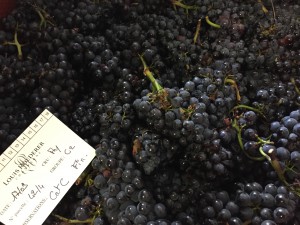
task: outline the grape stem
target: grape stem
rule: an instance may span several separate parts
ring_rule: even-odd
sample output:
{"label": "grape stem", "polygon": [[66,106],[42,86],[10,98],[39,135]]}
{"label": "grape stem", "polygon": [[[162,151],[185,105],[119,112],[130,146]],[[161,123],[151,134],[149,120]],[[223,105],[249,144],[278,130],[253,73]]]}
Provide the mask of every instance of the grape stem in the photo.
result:
{"label": "grape stem", "polygon": [[300,94],[300,89],[297,87],[295,79],[293,77],[290,79],[292,84],[294,85],[295,89],[295,90],[299,96]]}
{"label": "grape stem", "polygon": [[95,210],[92,214],[93,217],[91,218],[87,218],[89,219],[83,220],[69,219],[62,216],[55,214],[51,214],[55,217],[60,220],[69,224],[81,224],[83,223],[92,225],[94,224],[94,220],[99,216],[102,214],[102,208],[100,203],[95,209]]}
{"label": "grape stem", "polygon": [[258,113],[263,117],[265,118],[264,114],[258,109],[257,109],[253,107],[241,104],[239,105],[238,105],[232,108],[231,111],[232,112],[237,109],[242,108],[246,109],[251,110]]}
{"label": "grape stem", "polygon": [[172,106],[168,97],[168,93],[157,81],[154,77],[152,72],[149,69],[143,57],[144,56],[139,55],[139,57],[142,63],[144,68],[143,72],[146,77],[151,81],[152,85],[153,92],[151,93],[149,93],[149,97],[154,101],[159,103],[160,104],[160,108],[167,110],[168,109]]}
{"label": "grape stem", "polygon": [[269,153],[269,155],[264,152],[261,145],[259,149],[260,153],[267,159],[275,171],[278,176],[278,177],[283,183],[285,185],[292,191],[297,195],[300,196],[299,190],[294,188],[291,184],[289,184],[284,175],[285,171],[283,170],[281,165],[280,164],[279,160],[274,156],[274,149],[270,149],[268,153]]}
{"label": "grape stem", "polygon": [[262,11],[266,14],[268,13],[268,10],[267,9],[264,5],[261,0],[257,0],[259,1],[257,2],[261,4]]}
{"label": "grape stem", "polygon": [[215,28],[219,28],[218,29],[222,27],[218,24],[214,23],[210,20],[208,16],[206,16],[205,19],[207,23],[208,24],[213,27]]}
{"label": "grape stem", "polygon": [[198,39],[201,27],[201,17],[198,21],[195,34],[193,39],[193,43],[196,44],[197,40]]}
{"label": "grape stem", "polygon": [[[269,161],[273,168],[276,172],[278,176],[283,183],[287,185],[288,183],[285,178],[284,175],[284,173],[279,162],[275,157],[271,157],[263,151],[262,146],[262,144],[259,149],[260,153]],[[269,151],[271,156],[272,152],[273,154],[274,149],[270,149]]]}
{"label": "grape stem", "polygon": [[93,218],[90,218],[86,220],[80,221],[82,220],[69,219],[56,214],[53,214],[53,216],[64,222],[68,223],[69,224],[80,224],[84,223],[86,224],[88,223],[92,225],[94,220]]}
{"label": "grape stem", "polygon": [[196,105],[192,104],[188,106],[189,107],[185,109],[180,107],[179,109],[181,114],[182,114],[184,120],[188,120],[192,115],[195,111],[195,106]]}
{"label": "grape stem", "polygon": [[270,0],[272,7],[273,14],[273,18],[275,23],[277,22],[276,17],[275,8],[273,2],[273,0]]}
{"label": "grape stem", "polygon": [[35,11],[36,11],[40,18],[40,28],[41,30],[44,26],[44,29],[47,25],[47,23],[48,23],[53,26],[54,26],[54,24],[51,20],[50,16],[49,15],[46,11],[42,9],[38,6],[34,4],[31,4]]}
{"label": "grape stem", "polygon": [[90,178],[91,180],[90,175],[91,175],[90,173],[92,169],[93,168],[89,165],[81,174],[77,179],[75,182],[76,185],[80,185],[85,179],[85,186],[89,186],[91,185],[90,182]]}
{"label": "grape stem", "polygon": [[242,129],[246,126],[239,126],[237,122],[236,118],[233,120],[232,127],[236,129],[237,133],[238,142],[240,147],[245,155],[249,158],[256,161],[261,161],[265,159],[264,157],[255,157],[250,155],[245,151],[243,142],[242,137]]}
{"label": "grape stem", "polygon": [[236,97],[238,102],[242,101],[241,100],[240,92],[239,91],[238,86],[235,80],[230,78],[226,77],[224,81],[225,84],[229,84],[235,89],[236,93]]}
{"label": "grape stem", "polygon": [[180,7],[185,9],[188,14],[188,10],[192,9],[196,9],[198,8],[197,6],[193,6],[187,5],[183,3],[182,4],[182,0],[171,0],[172,3],[174,7],[175,10],[177,5],[179,7]]}
{"label": "grape stem", "polygon": [[5,45],[15,45],[17,49],[18,54],[18,58],[21,60],[23,57],[22,51],[22,47],[23,45],[19,43],[18,38],[17,29],[18,31],[18,24],[14,34],[14,40],[13,42],[9,42],[7,41],[2,44]]}
{"label": "grape stem", "polygon": [[159,92],[163,90],[163,87],[157,82],[152,73],[149,69],[149,68],[146,63],[144,59],[140,54],[139,57],[143,65],[144,70],[143,71],[144,75],[151,81],[154,91],[155,91]]}
{"label": "grape stem", "polygon": [[297,175],[300,175],[300,173],[298,172],[294,169],[295,165],[290,165],[292,166],[289,165],[288,164],[284,170],[284,172],[289,172],[289,171]]}

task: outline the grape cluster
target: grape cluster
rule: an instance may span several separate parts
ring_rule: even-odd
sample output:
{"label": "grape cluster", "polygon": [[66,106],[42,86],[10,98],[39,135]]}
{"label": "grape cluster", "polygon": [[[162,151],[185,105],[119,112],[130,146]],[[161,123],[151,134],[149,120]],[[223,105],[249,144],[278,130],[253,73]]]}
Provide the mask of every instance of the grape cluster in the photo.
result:
{"label": "grape cluster", "polygon": [[126,103],[123,104],[116,100],[108,101],[108,93],[104,91],[100,92],[96,90],[94,90],[90,97],[88,97],[80,102],[77,106],[76,110],[72,114],[71,118],[72,122],[71,128],[72,127],[76,133],[80,134],[82,138],[87,138],[88,143],[93,145],[97,144],[101,138],[105,138],[109,137],[114,136],[123,141],[128,139],[128,132],[130,131],[134,116],[132,107],[130,104]]}
{"label": "grape cluster", "polygon": [[[113,139],[101,139],[100,143],[96,149],[96,158],[92,161],[91,165],[94,170],[97,171],[95,176],[93,179],[93,185],[84,191],[89,195],[84,195],[80,203],[77,207],[75,213],[75,218],[81,221],[87,220],[97,204],[102,204],[103,210],[106,216],[107,221],[111,224],[142,224],[149,221],[155,222],[160,220],[164,221],[168,218],[167,209],[164,204],[156,201],[151,192],[145,184],[141,171],[137,168],[135,164],[126,153],[128,151],[127,146],[116,139],[112,138]],[[102,220],[100,213],[96,219],[95,218],[94,225],[96,220]]]}
{"label": "grape cluster", "polygon": [[287,223],[293,219],[296,206],[298,203],[297,197],[283,186],[277,186],[272,183],[270,183],[263,187],[259,183],[253,182],[253,183],[237,184],[238,187],[235,193],[229,193],[226,191],[220,191],[208,192],[204,194],[201,200],[200,208],[201,212],[205,219],[205,224],[216,224],[220,221],[224,224],[243,224],[243,221],[247,221],[253,225],[264,224],[278,224]]}
{"label": "grape cluster", "polygon": [[[41,65],[37,63],[36,65],[33,60],[20,61],[14,56],[8,58],[1,56],[0,60],[1,62],[1,69],[0,67],[1,72],[0,83],[1,83],[0,96],[3,98],[9,97],[14,98],[18,98],[20,99],[28,97],[29,93],[37,86],[37,81],[35,77],[40,71]],[[14,68],[13,70],[10,68]]]}
{"label": "grape cluster", "polygon": [[[300,158],[299,149],[300,122],[299,124],[300,118],[300,111],[296,110],[291,112],[288,116],[283,117],[280,122],[276,121],[272,122],[270,126],[270,130],[272,133],[271,140],[274,144],[272,148],[274,152],[269,153],[271,157],[275,157],[282,165],[282,169],[286,171],[287,180],[291,180],[295,182],[299,179],[299,172],[300,167],[299,162]],[[295,183],[296,186],[299,185]]]}
{"label": "grape cluster", "polygon": [[170,164],[170,162],[175,160],[178,149],[178,145],[166,138],[163,138],[159,135],[140,128],[136,128],[137,132],[135,133],[133,143],[132,154],[137,164],[142,166],[143,170],[144,170],[145,174],[149,175],[156,169],[162,168],[161,164]]}
{"label": "grape cluster", "polygon": [[96,149],[96,156],[44,224],[87,223],[95,225],[213,225],[300,224],[299,180],[300,168],[300,79],[299,2],[295,0],[282,1],[198,0],[51,0],[19,0],[14,10],[0,21],[0,152],[4,151],[43,109],[49,110],[82,138]]}
{"label": "grape cluster", "polygon": [[1,149],[5,149],[21,134],[28,124],[32,119],[28,111],[26,110],[23,102],[10,97],[6,97],[2,99],[0,99],[0,110],[1,114],[0,119],[0,135]]}

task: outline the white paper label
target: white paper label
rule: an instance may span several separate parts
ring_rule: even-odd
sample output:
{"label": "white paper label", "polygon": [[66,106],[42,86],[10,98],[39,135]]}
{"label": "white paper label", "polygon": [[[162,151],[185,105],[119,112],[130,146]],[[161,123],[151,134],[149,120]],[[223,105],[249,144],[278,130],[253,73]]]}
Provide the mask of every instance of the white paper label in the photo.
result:
{"label": "white paper label", "polygon": [[0,157],[0,221],[7,225],[37,225],[42,224],[56,206],[95,156],[95,150],[46,109],[3,153]]}

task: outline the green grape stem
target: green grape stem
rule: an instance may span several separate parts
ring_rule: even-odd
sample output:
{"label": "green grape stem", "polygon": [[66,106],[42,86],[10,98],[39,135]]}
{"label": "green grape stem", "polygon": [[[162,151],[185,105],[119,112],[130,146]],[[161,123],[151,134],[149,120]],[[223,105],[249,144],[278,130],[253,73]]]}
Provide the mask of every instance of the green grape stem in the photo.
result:
{"label": "green grape stem", "polygon": [[198,8],[197,6],[193,6],[187,5],[181,2],[183,1],[180,0],[171,0],[173,5],[174,5],[175,8],[177,6],[183,8],[188,11],[188,10],[192,9],[196,9]]}
{"label": "green grape stem", "polygon": [[264,157],[255,157],[251,156],[245,151],[242,138],[242,130],[244,126],[242,127],[240,127],[237,123],[236,119],[235,118],[232,124],[232,127],[236,129],[237,133],[238,142],[240,147],[245,155],[249,158],[256,161],[261,161],[265,159]]}
{"label": "green grape stem", "polygon": [[36,5],[32,4],[32,6],[39,16],[40,18],[40,29],[45,28],[47,26],[47,22],[48,23],[53,26],[54,26],[54,23],[50,21],[50,17],[45,10],[42,9]]}
{"label": "green grape stem", "polygon": [[232,85],[236,92],[236,98],[239,103],[241,101],[241,97],[240,95],[238,86],[235,80],[228,78],[225,79],[225,84],[229,84]]}
{"label": "green grape stem", "polygon": [[12,42],[4,42],[3,46],[4,45],[15,45],[17,49],[18,54],[18,58],[21,60],[23,57],[22,50],[22,46],[19,42],[18,40],[17,29],[16,30],[14,34],[14,41]]}
{"label": "green grape stem", "polygon": [[[276,158],[271,156],[271,157],[263,151],[262,146],[260,146],[259,150],[260,152],[269,162],[270,163],[277,174],[279,178],[285,185],[289,185],[284,176],[284,171],[283,171],[281,166],[279,162]],[[270,154],[272,154],[271,152]]]}
{"label": "green grape stem", "polygon": [[196,28],[195,34],[194,35],[193,42],[195,45],[197,41],[200,33],[201,25],[201,17],[198,21]]}
{"label": "green grape stem", "polygon": [[294,86],[295,90],[296,91],[299,96],[300,94],[300,89],[297,87],[296,82],[294,78],[291,78],[291,82]]}
{"label": "green grape stem", "polygon": [[241,104],[239,104],[232,108],[230,112],[232,112],[237,109],[241,108],[242,109],[246,109],[251,110],[258,113],[259,114],[264,118],[265,118],[265,117],[262,111],[256,108],[249,106]]}
{"label": "green grape stem", "polygon": [[159,92],[163,90],[163,87],[158,83],[154,77],[152,72],[149,69],[149,68],[146,63],[144,59],[140,54],[139,57],[143,65],[144,70],[143,71],[144,75],[150,80],[154,89],[154,91],[155,91]]}
{"label": "green grape stem", "polygon": [[213,27],[215,28],[219,28],[218,29],[222,27],[218,24],[214,23],[211,21],[210,20],[208,16],[206,16],[205,19],[207,23],[208,24]]}
{"label": "green grape stem", "polygon": [[53,214],[53,216],[60,220],[69,224],[80,224],[84,223],[86,224],[88,223],[92,225],[94,220],[94,218],[90,218],[86,220],[82,221],[81,220],[69,219],[56,214]]}
{"label": "green grape stem", "polygon": [[273,155],[273,150],[271,153],[270,151],[270,156],[263,151],[262,146],[260,146],[259,150],[262,155],[267,159],[275,171],[278,176],[278,177],[282,183],[286,186],[293,192],[298,196],[300,197],[300,191],[298,188],[294,188],[292,183],[291,185],[286,179],[284,175],[285,171],[280,164],[279,160]]}

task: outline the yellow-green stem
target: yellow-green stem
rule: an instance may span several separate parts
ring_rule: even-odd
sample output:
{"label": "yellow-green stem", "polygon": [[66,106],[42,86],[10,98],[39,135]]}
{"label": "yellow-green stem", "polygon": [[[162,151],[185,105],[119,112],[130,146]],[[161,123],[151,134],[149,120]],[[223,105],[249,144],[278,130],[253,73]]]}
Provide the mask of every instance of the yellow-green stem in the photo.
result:
{"label": "yellow-green stem", "polygon": [[239,91],[238,86],[235,80],[227,78],[225,80],[225,84],[229,84],[233,86],[236,92],[236,97],[238,102],[242,101],[241,100],[241,97]]}
{"label": "yellow-green stem", "polygon": [[42,9],[36,5],[32,5],[32,6],[39,16],[41,21],[40,22],[39,28],[42,29],[44,26],[44,29],[47,25],[47,23],[48,23],[53,26],[54,26],[54,23],[51,22],[49,18],[49,16],[46,11]]}
{"label": "yellow-green stem", "polygon": [[242,129],[237,123],[236,119],[234,119],[232,125],[232,127],[236,129],[237,133],[238,142],[240,146],[240,147],[244,152],[243,140],[242,142],[242,137],[241,133]]}
{"label": "yellow-green stem", "polygon": [[40,28],[41,30],[44,24],[44,27],[46,27],[46,22],[44,17],[40,11],[38,10],[36,10],[39,16],[41,21],[40,24]]}
{"label": "yellow-green stem", "polygon": [[300,94],[300,90],[297,86],[294,78],[291,78],[291,82],[294,86],[295,88],[295,90],[299,96]]}
{"label": "yellow-green stem", "polygon": [[193,43],[196,44],[200,31],[201,25],[201,17],[198,21],[195,34],[193,39]]}
{"label": "yellow-green stem", "polygon": [[84,223],[86,224],[88,223],[92,225],[94,220],[93,218],[89,218],[89,219],[83,221],[71,219],[66,218],[56,214],[53,214],[53,216],[64,222],[68,223],[69,224],[80,224]]}
{"label": "yellow-green stem", "polygon": [[284,176],[284,173],[280,164],[278,160],[274,158],[273,159],[263,151],[262,146],[260,146],[259,150],[262,155],[268,160],[277,174],[279,178],[284,184],[288,186],[289,185]]}
{"label": "yellow-green stem", "polygon": [[23,56],[22,51],[22,45],[19,43],[17,35],[17,31],[16,29],[14,36],[14,41],[12,42],[5,42],[4,45],[15,45],[17,49],[18,54],[18,58],[21,59],[22,59]]}
{"label": "yellow-green stem", "polygon": [[265,117],[261,111],[260,110],[253,107],[241,104],[240,104],[236,106],[231,109],[231,113],[232,112],[235,110],[240,108],[245,109],[251,110],[258,113],[262,116]]}
{"label": "yellow-green stem", "polygon": [[139,57],[142,62],[144,70],[143,71],[144,75],[148,77],[147,78],[151,81],[154,91],[160,92],[159,91],[163,90],[163,87],[157,82],[152,73],[149,69],[149,68],[146,63],[144,59],[140,54]]}
{"label": "yellow-green stem", "polygon": [[243,127],[240,127],[237,123],[237,122],[235,118],[232,124],[232,127],[236,129],[237,133],[238,142],[240,146],[241,149],[247,157],[253,160],[257,161],[261,161],[265,159],[264,157],[254,157],[250,155],[245,151],[242,138],[242,131]]}
{"label": "yellow-green stem", "polygon": [[187,5],[181,2],[181,0],[173,0],[172,2],[175,8],[175,6],[177,6],[183,8],[187,10],[193,9],[197,9],[198,7],[197,6],[193,6]]}
{"label": "yellow-green stem", "polygon": [[264,5],[261,0],[258,0],[258,3],[260,3],[262,8],[262,10],[266,15],[268,12],[268,11],[266,7]]}
{"label": "yellow-green stem", "polygon": [[23,55],[22,52],[21,45],[18,40],[17,35],[17,30],[14,35],[14,41],[17,48],[18,54],[19,59],[21,59]]}
{"label": "yellow-green stem", "polygon": [[215,28],[219,28],[218,29],[222,27],[218,24],[214,23],[211,21],[210,20],[208,16],[206,16],[205,19],[207,23],[208,24],[213,27]]}

